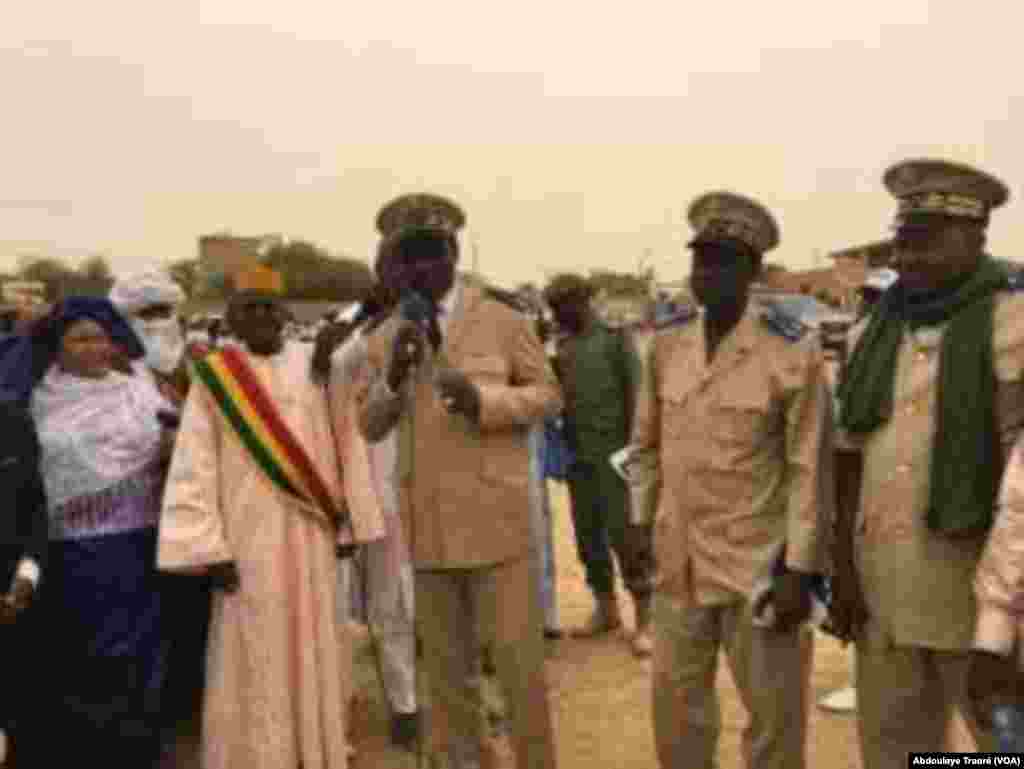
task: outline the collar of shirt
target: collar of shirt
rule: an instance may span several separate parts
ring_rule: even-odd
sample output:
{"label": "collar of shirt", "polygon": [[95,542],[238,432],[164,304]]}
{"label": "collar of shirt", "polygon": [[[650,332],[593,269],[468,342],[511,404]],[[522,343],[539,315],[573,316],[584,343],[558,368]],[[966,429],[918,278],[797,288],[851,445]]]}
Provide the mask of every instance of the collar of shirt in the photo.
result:
{"label": "collar of shirt", "polygon": [[452,315],[456,309],[461,292],[461,284],[457,278],[452,287],[438,303],[439,312],[439,316],[438,320],[442,333],[446,333],[448,325]]}

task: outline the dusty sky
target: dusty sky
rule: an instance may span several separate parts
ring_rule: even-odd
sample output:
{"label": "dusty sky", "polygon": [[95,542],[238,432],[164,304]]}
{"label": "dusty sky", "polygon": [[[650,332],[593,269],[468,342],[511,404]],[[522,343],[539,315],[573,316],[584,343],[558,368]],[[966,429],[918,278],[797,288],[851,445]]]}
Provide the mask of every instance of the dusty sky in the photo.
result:
{"label": "dusty sky", "polygon": [[769,3],[591,2],[568,0],[369,2],[362,0],[176,0],[172,2],[35,0],[6,7],[0,27],[0,77],[4,122],[0,162],[0,267],[10,266],[19,254],[105,252],[119,271],[195,254],[197,235],[226,228],[241,234],[279,232],[365,259],[374,246],[373,216],[380,205],[395,194],[426,188],[451,195],[465,205],[484,271],[505,286],[563,269],[635,269],[645,250],[663,280],[687,273],[685,208],[691,199],[710,188],[730,188],[762,199],[780,217],[783,245],[770,257],[796,268],[813,265],[819,253],[885,236],[894,206],[879,182],[886,165],[907,156],[937,155],[978,164],[1008,182],[1013,198],[993,219],[990,248],[999,255],[1024,259],[1024,79],[1019,74],[1024,5],[1008,0],[968,3],[958,0],[775,0]]}

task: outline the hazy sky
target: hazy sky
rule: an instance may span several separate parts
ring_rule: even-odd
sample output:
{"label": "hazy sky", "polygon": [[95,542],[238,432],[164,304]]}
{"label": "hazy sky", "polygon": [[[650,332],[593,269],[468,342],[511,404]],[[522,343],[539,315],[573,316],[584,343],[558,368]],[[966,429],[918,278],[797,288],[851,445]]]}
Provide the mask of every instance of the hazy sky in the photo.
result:
{"label": "hazy sky", "polygon": [[176,0],[172,2],[35,0],[6,6],[0,26],[0,77],[4,122],[0,162],[0,266],[8,266],[19,253],[108,253],[117,270],[195,254],[198,234],[228,228],[240,234],[280,232],[363,258],[374,248],[373,216],[383,202],[399,193],[427,188],[452,195],[465,206],[486,273],[506,285],[564,269],[633,269],[646,248],[665,280],[687,273],[685,208],[708,188],[728,188],[760,198],[778,214],[783,243],[773,257],[794,267],[810,266],[819,253],[885,236],[894,207],[879,180],[888,163],[913,155],[937,155],[979,164],[1012,187],[1011,203],[996,213],[990,235],[993,253],[1024,259],[1024,80],[1019,73],[1024,5],[1008,0],[968,3],[958,0],[776,0],[770,3],[590,2],[567,0],[372,2],[349,0]]}

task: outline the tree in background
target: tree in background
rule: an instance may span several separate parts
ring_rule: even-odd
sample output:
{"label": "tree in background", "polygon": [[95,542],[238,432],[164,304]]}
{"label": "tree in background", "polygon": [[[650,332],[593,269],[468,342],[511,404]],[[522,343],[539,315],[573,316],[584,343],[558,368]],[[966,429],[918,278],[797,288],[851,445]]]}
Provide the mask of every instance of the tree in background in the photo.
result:
{"label": "tree in background", "polygon": [[295,300],[348,302],[361,300],[367,296],[374,283],[373,273],[365,263],[348,257],[335,257],[317,245],[301,240],[292,240],[271,247],[264,258],[265,264],[280,272],[283,278],[287,297]]}
{"label": "tree in background", "polygon": [[106,296],[115,281],[108,262],[103,255],[94,255],[85,259],[77,269],[59,259],[51,257],[30,258],[19,260],[16,279],[27,281],[38,281],[45,286],[46,300],[51,302],[75,295],[98,296]]}
{"label": "tree in background", "polygon": [[620,273],[608,270],[591,270],[588,279],[597,294],[612,298],[649,297],[655,278],[654,268],[648,268],[639,274],[631,273]]}
{"label": "tree in background", "polygon": [[179,284],[187,298],[192,298],[199,287],[200,274],[199,269],[199,263],[197,259],[180,259],[170,263],[167,267],[168,272],[173,280]]}

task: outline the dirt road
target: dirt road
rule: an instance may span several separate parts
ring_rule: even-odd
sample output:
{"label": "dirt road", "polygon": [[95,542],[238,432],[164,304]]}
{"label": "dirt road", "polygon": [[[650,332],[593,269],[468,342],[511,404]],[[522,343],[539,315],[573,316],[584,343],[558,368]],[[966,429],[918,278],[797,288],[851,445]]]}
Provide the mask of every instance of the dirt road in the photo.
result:
{"label": "dirt road", "polygon": [[[650,663],[635,660],[622,638],[610,637],[596,641],[563,640],[553,645],[549,665],[560,769],[657,769],[650,714]],[[556,533],[556,554],[559,576],[558,589],[561,620],[565,628],[584,622],[592,605],[574,549],[572,528],[564,487],[554,484],[552,488]],[[386,722],[369,656],[363,648],[358,652],[357,679],[360,690],[370,703],[357,718],[354,737],[359,754],[356,769],[398,767],[398,757],[386,750]],[[860,769],[854,716],[827,714],[812,705],[810,718],[807,766],[832,769]],[[740,736],[747,720],[724,663],[719,674],[723,719],[720,766],[724,769],[744,766],[740,757]],[[826,635],[816,638],[812,692],[815,698],[848,682],[848,653]],[[624,594],[621,606],[629,606]]]}

